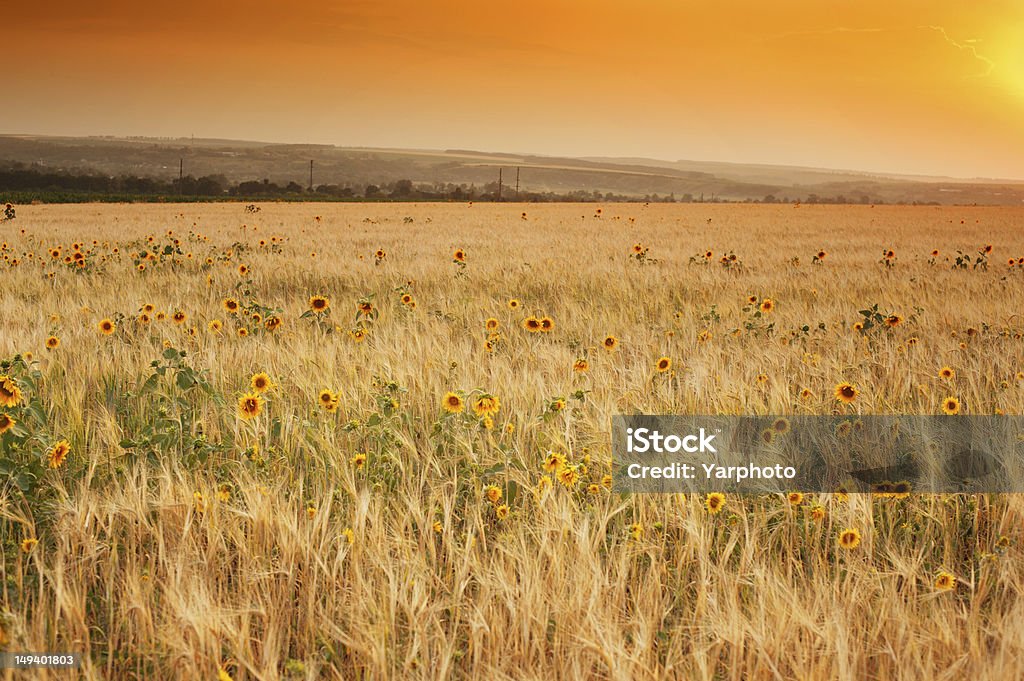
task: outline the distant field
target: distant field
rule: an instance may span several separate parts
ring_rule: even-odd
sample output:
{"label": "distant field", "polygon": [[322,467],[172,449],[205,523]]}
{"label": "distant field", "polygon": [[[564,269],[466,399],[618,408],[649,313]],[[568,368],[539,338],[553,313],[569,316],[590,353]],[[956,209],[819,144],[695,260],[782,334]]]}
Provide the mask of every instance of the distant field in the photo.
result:
{"label": "distant field", "polygon": [[[17,207],[17,219],[0,224],[0,552],[0,650],[84,651],[86,678],[422,678],[965,679],[1008,679],[1024,677],[1022,503],[1018,495],[727,497],[722,508],[694,496],[626,497],[609,492],[610,418],[617,413],[810,414],[938,414],[951,397],[962,414],[1024,414],[1024,209],[714,205],[266,204],[251,214],[240,204],[89,205]],[[862,331],[854,327],[874,304],[882,321]],[[849,405],[835,398],[841,382],[856,388]]]}

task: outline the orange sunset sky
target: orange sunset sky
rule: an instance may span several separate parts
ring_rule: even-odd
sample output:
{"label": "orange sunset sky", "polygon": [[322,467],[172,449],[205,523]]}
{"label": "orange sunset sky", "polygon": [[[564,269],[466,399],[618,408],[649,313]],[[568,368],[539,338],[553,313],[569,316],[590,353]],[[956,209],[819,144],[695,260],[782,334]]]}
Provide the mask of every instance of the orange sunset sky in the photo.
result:
{"label": "orange sunset sky", "polygon": [[250,2],[116,0],[112,2],[19,2],[2,10],[5,103],[0,110],[0,132],[75,135],[93,134],[208,137],[365,146],[474,149],[564,155],[636,156],[792,164],[896,172],[1024,179],[1024,3],[1019,0],[835,1],[529,0],[501,3],[436,1]]}

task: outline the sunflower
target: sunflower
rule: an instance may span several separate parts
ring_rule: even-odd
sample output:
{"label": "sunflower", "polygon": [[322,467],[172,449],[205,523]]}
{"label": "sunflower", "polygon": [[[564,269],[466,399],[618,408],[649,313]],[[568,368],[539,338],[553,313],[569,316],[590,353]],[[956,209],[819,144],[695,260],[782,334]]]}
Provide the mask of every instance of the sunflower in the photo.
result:
{"label": "sunflower", "polygon": [[668,357],[662,356],[664,357],[659,358],[656,364],[656,369],[659,373],[663,373],[669,370],[672,364],[672,360]]}
{"label": "sunflower", "polygon": [[894,483],[892,490],[894,497],[898,499],[903,499],[909,497],[913,487],[909,481],[904,480]]}
{"label": "sunflower", "polygon": [[175,324],[181,324],[185,322],[188,316],[181,310],[176,310],[173,315],[172,318]]}
{"label": "sunflower", "polygon": [[798,506],[802,504],[804,500],[804,495],[799,492],[790,492],[787,496],[788,503],[793,506]]}
{"label": "sunflower", "polygon": [[356,343],[360,343],[366,338],[367,332],[364,328],[360,327],[350,331],[349,333],[351,337]]}
{"label": "sunflower", "polygon": [[617,347],[619,343],[618,339],[614,336],[610,335],[603,340],[602,344],[605,349],[609,351],[614,351]]}
{"label": "sunflower", "polygon": [[551,478],[546,475],[540,478],[537,485],[535,493],[538,498],[543,498],[546,493],[550,491],[553,485]]}
{"label": "sunflower", "polygon": [[759,308],[761,312],[766,314],[772,312],[774,309],[774,302],[771,298],[766,298],[761,301]]}
{"label": "sunflower", "polygon": [[382,249],[378,249],[375,253],[375,257],[378,259],[384,259],[386,256],[386,252]]}
{"label": "sunflower", "polygon": [[16,420],[8,414],[4,412],[0,412],[0,435],[1,435],[12,429],[16,423]]}
{"label": "sunflower", "polygon": [[208,322],[208,328],[211,332],[215,333],[219,333],[223,327],[223,323],[219,320],[215,319]]}
{"label": "sunflower", "polygon": [[641,243],[635,243],[632,248],[632,250],[634,254],[638,254],[642,253],[643,249],[643,247]]}
{"label": "sunflower", "polygon": [[408,293],[406,293],[401,296],[401,300],[402,304],[409,304],[413,299],[412,295]]}
{"label": "sunflower", "polygon": [[361,452],[354,455],[350,460],[350,462],[357,470],[361,470],[365,466],[367,459],[367,455]]}
{"label": "sunflower", "polygon": [[601,485],[607,489],[611,489],[613,482],[613,477],[609,474],[607,474],[602,477],[601,481]]}
{"label": "sunflower", "polygon": [[453,254],[453,261],[460,263],[465,263],[466,259],[466,255],[463,249],[460,248],[455,250]]}
{"label": "sunflower", "polygon": [[944,571],[940,571],[936,577],[934,583],[935,588],[940,591],[947,591],[955,589],[956,585],[956,578],[951,573]]}
{"label": "sunflower", "polygon": [[848,528],[841,531],[838,538],[839,540],[839,545],[843,548],[849,550],[855,549],[861,543],[861,534],[856,528]]}
{"label": "sunflower", "polygon": [[533,316],[529,316],[523,321],[523,325],[526,330],[532,333],[540,332],[541,328],[541,320],[540,320]]}
{"label": "sunflower", "polygon": [[827,514],[826,509],[820,505],[816,505],[811,508],[810,513],[810,517],[816,522],[820,522],[824,520]]}
{"label": "sunflower", "polygon": [[22,392],[20,388],[14,380],[7,376],[0,376],[0,407],[15,407],[22,401]]}
{"label": "sunflower", "polygon": [[360,313],[367,315],[373,312],[373,306],[371,302],[367,301],[361,301],[357,304],[357,308]]}
{"label": "sunflower", "polygon": [[22,540],[20,544],[21,551],[26,554],[31,553],[35,547],[38,543],[38,539],[33,537],[29,537]]}
{"label": "sunflower", "polygon": [[55,336],[50,336],[45,340],[45,345],[48,350],[52,350],[58,348],[60,345],[60,339]]}
{"label": "sunflower", "polygon": [[465,406],[463,399],[461,396],[454,392],[449,391],[444,396],[442,400],[442,405],[445,411],[453,414],[460,413],[464,410]]}
{"label": "sunflower", "polygon": [[520,301],[517,299],[510,299],[508,302],[508,307],[512,310],[513,310],[517,309],[520,305]]}
{"label": "sunflower", "polygon": [[506,519],[510,512],[509,506],[506,503],[501,505],[495,506],[495,514],[498,520],[502,521]]}
{"label": "sunflower", "polygon": [[501,499],[503,495],[502,489],[496,485],[491,484],[484,489],[484,495],[491,504],[497,504]]}
{"label": "sunflower", "polygon": [[891,314],[886,317],[885,322],[890,328],[894,328],[898,326],[904,322],[903,318],[899,315],[895,314]]}
{"label": "sunflower", "polygon": [[160,311],[156,313],[155,317],[156,321],[161,322],[165,320],[166,318],[166,313],[162,311]]}
{"label": "sunflower", "polygon": [[713,515],[717,515],[725,506],[726,502],[726,498],[724,494],[719,492],[713,492],[706,495],[705,504],[707,511]]}
{"label": "sunflower", "polygon": [[240,308],[238,301],[233,298],[226,298],[222,301],[223,309],[230,314],[234,314],[238,312]]}
{"label": "sunflower", "polygon": [[142,306],[141,312],[152,315],[155,310],[155,305],[151,303],[147,303]]}
{"label": "sunflower", "polygon": [[473,404],[472,408],[475,414],[480,417],[496,414],[500,409],[500,401],[497,397],[487,394],[480,396]]}
{"label": "sunflower", "polygon": [[557,472],[565,466],[566,461],[565,457],[561,452],[549,451],[542,465],[542,469],[547,473]]}
{"label": "sunflower", "polygon": [[499,321],[494,317],[486,319],[484,325],[486,330],[491,331],[498,329],[499,325]]}
{"label": "sunflower", "polygon": [[309,298],[309,306],[311,311],[318,314],[326,311],[329,307],[330,303],[329,299],[322,295],[314,295]]}
{"label": "sunflower", "polygon": [[559,483],[563,485],[565,488],[570,489],[576,484],[579,478],[579,471],[577,466],[563,466],[556,474]]}
{"label": "sunflower", "polygon": [[587,372],[589,368],[589,364],[587,360],[583,358],[579,358],[574,362],[573,366],[573,370],[579,373]]}
{"label": "sunflower", "polygon": [[960,410],[960,402],[954,397],[947,397],[942,404],[942,409],[945,414],[950,415],[958,414]]}
{"label": "sunflower", "polygon": [[329,412],[335,411],[339,402],[339,397],[330,390],[325,388],[318,393],[318,404],[324,409]]}
{"label": "sunflower", "polygon": [[554,328],[554,323],[552,318],[545,316],[540,321],[540,330],[545,333],[551,332]]}
{"label": "sunflower", "polygon": [[116,329],[115,324],[109,319],[104,319],[99,322],[98,327],[99,331],[105,335],[109,335],[113,334]]}
{"label": "sunflower", "polygon": [[237,406],[239,416],[246,420],[250,420],[256,418],[262,410],[264,403],[264,399],[257,393],[248,393],[239,398]]}
{"label": "sunflower", "polygon": [[939,377],[947,380],[951,379],[955,377],[955,371],[951,367],[945,366],[940,369],[938,375]]}
{"label": "sunflower", "polygon": [[777,433],[782,434],[788,433],[790,431],[791,427],[789,420],[783,417],[779,417],[772,422],[772,430]]}
{"label": "sunflower", "polygon": [[267,331],[274,331],[280,327],[282,323],[281,317],[276,316],[271,316],[265,321],[264,326]]}
{"label": "sunflower", "polygon": [[237,330],[237,335],[240,337],[246,337],[249,335],[249,331],[246,327],[242,327]]}
{"label": "sunflower", "polygon": [[70,443],[66,440],[61,440],[52,447],[47,454],[48,464],[49,468],[54,469],[59,468],[65,461],[71,450]]}
{"label": "sunflower", "polygon": [[269,375],[264,372],[260,372],[255,374],[251,377],[250,384],[255,393],[263,393],[273,387],[273,384]]}
{"label": "sunflower", "polygon": [[860,392],[855,386],[847,382],[843,382],[836,385],[834,389],[834,394],[837,400],[846,404],[854,402]]}

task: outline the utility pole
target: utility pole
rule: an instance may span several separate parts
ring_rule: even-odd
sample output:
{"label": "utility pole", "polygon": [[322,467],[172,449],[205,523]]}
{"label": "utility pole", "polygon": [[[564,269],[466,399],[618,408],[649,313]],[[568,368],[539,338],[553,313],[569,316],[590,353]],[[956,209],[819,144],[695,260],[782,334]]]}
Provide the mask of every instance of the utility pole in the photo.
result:
{"label": "utility pole", "polygon": [[499,179],[497,193],[497,201],[500,202],[502,193],[502,172],[503,168],[499,167]]}
{"label": "utility pole", "polygon": [[178,193],[181,197],[183,189],[183,158],[179,158],[179,180]]}
{"label": "utility pole", "polygon": [[520,172],[520,167],[517,167],[516,178],[516,188],[515,193],[516,201],[519,202]]}
{"label": "utility pole", "polygon": [[309,181],[309,191],[312,192],[313,190],[313,161],[311,158],[310,162]]}

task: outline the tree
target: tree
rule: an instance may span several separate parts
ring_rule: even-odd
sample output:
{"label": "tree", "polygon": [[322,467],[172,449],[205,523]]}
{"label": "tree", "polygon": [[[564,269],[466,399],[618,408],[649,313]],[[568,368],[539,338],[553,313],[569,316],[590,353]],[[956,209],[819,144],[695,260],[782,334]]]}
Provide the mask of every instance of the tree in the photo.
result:
{"label": "tree", "polygon": [[411,196],[413,192],[413,184],[411,180],[405,179],[395,182],[393,190],[390,195],[394,198],[403,198]]}

